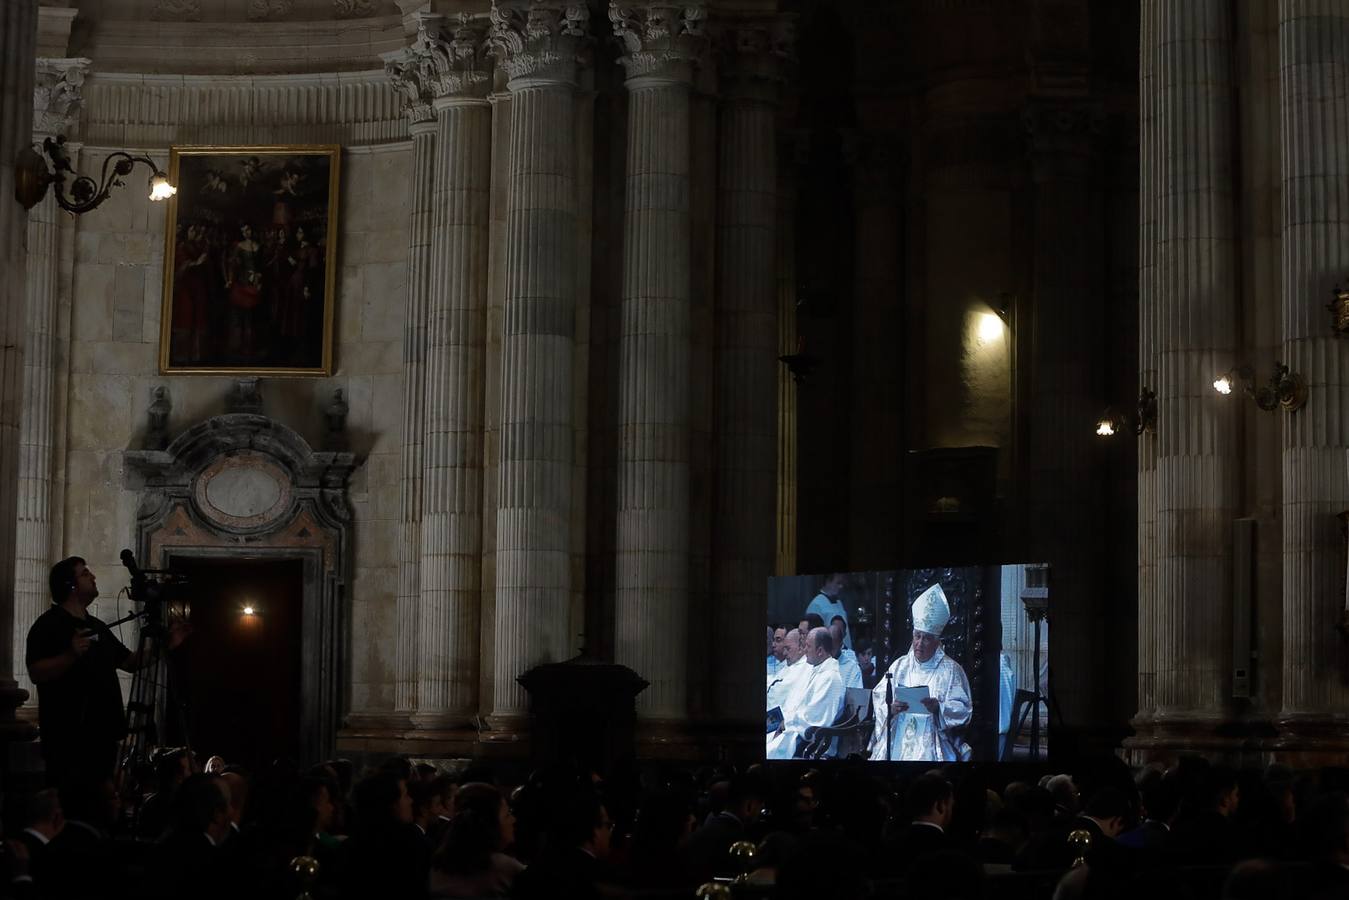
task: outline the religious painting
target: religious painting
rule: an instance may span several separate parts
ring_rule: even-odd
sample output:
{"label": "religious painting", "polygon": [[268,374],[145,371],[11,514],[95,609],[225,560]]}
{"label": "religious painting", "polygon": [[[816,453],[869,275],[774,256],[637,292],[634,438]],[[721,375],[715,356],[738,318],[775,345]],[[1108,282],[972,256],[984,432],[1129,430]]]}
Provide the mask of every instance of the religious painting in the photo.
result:
{"label": "religious painting", "polygon": [[178,189],[168,208],[160,350],[160,373],[195,374],[330,375],[332,356],[340,147],[336,145],[304,146],[174,147],[171,151],[169,179]]}

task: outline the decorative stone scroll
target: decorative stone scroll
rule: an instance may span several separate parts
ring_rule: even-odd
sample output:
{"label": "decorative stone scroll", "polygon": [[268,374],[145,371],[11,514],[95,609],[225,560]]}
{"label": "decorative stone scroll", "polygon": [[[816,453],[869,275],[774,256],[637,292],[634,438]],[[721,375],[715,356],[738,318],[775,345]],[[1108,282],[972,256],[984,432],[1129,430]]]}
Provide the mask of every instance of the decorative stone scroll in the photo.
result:
{"label": "decorative stone scroll", "polygon": [[481,16],[461,13],[449,19],[429,14],[418,15],[418,33],[409,48],[384,56],[385,70],[397,90],[404,96],[411,122],[429,121],[434,118],[433,103],[436,99],[458,97],[485,97],[490,86],[491,70],[486,40],[488,22]]}
{"label": "decorative stone scroll", "polygon": [[629,78],[656,76],[670,76],[685,80],[690,78],[692,66],[700,62],[707,48],[706,9],[701,3],[688,3],[676,6],[663,3],[622,3],[612,0],[609,7],[609,16],[615,35],[623,45],[625,52],[620,58]]}
{"label": "decorative stone scroll", "polygon": [[494,0],[490,13],[490,51],[512,80],[534,78],[549,81],[574,83],[580,67],[588,64],[590,43],[588,30],[589,12],[584,3],[531,2],[527,0]]}
{"label": "decorative stone scroll", "polygon": [[37,58],[35,74],[33,132],[35,136],[54,136],[68,131],[82,104],[82,88],[92,60],[85,58]]}

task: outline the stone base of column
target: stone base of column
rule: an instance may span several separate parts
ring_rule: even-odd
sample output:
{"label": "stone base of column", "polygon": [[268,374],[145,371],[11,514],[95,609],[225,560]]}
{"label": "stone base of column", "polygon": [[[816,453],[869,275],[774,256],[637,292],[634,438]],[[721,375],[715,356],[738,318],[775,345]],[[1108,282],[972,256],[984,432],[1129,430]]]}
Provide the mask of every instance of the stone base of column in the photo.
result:
{"label": "stone base of column", "polygon": [[1180,755],[1197,754],[1235,766],[1264,765],[1270,761],[1269,746],[1278,733],[1272,722],[1264,718],[1249,718],[1195,717],[1157,717],[1145,731],[1124,740],[1122,744],[1126,761],[1133,765],[1145,765],[1151,763],[1173,764]]}
{"label": "stone base of column", "polygon": [[360,756],[375,754],[396,754],[419,758],[465,758],[477,756],[478,730],[470,723],[458,717],[458,726],[446,721],[433,722],[423,721],[431,717],[395,713],[367,713],[350,715],[345,726],[339,731],[336,742],[339,755]]}
{"label": "stone base of column", "polygon": [[1275,761],[1298,768],[1312,768],[1330,765],[1342,766],[1349,751],[1349,713],[1297,713],[1281,715],[1277,720],[1278,736],[1268,743]]}

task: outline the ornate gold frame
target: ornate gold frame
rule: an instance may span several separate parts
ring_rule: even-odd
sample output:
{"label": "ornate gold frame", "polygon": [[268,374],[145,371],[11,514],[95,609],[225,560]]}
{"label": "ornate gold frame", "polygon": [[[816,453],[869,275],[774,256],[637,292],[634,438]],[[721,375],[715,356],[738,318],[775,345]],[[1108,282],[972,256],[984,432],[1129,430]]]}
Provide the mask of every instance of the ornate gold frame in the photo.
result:
{"label": "ornate gold frame", "polygon": [[174,146],[170,148],[169,179],[171,184],[178,185],[180,159],[184,156],[206,156],[327,155],[330,160],[326,232],[327,246],[325,270],[322,364],[317,368],[271,367],[202,367],[170,366],[171,324],[174,277],[174,263],[179,194],[167,201],[159,357],[159,374],[165,375],[248,375],[293,377],[297,376],[328,377],[334,372],[334,324],[337,289],[338,214],[340,197],[341,144],[319,145],[196,145]]}

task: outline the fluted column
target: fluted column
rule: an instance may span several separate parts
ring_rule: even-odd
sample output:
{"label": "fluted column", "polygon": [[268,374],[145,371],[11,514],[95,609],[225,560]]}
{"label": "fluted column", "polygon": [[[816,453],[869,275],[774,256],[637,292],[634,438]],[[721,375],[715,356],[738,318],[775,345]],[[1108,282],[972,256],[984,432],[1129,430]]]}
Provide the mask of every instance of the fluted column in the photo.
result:
{"label": "fluted column", "polygon": [[[51,532],[53,458],[57,404],[55,393],[56,339],[61,270],[59,209],[50,193],[28,215],[27,237],[28,245],[27,297],[21,437],[18,481],[15,604],[14,660],[23,659],[27,628],[49,605],[48,569],[52,563]],[[89,64],[88,59],[38,59],[34,95],[34,142],[59,134],[67,134],[80,104],[83,80]],[[21,665],[16,668],[17,682],[26,689],[33,687]]]}
{"label": "fluted column", "polygon": [[[1160,38],[1159,17],[1165,0],[1144,0],[1141,6],[1140,73],[1139,100],[1140,113],[1139,250],[1139,387],[1155,390],[1157,385],[1156,270],[1160,152],[1156,66]],[[1149,727],[1155,709],[1156,663],[1156,526],[1157,504],[1156,484],[1157,444],[1153,434],[1141,436],[1138,451],[1138,687],[1138,710],[1134,724],[1140,732]]]}
{"label": "fluted column", "polygon": [[422,76],[421,61],[425,58],[428,20],[423,19],[414,50],[403,51],[387,58],[385,67],[395,87],[404,94],[412,142],[410,232],[408,268],[408,312],[403,331],[402,362],[405,388],[402,433],[398,587],[395,710],[410,713],[418,707],[417,674],[420,668],[418,645],[419,623],[423,464],[423,441],[426,428],[425,367],[431,285],[432,201],[435,167],[436,126],[431,83]]}
{"label": "fluted column", "polygon": [[1181,4],[1160,3],[1157,12],[1152,95],[1157,206],[1153,236],[1154,291],[1150,299],[1156,345],[1158,410],[1156,473],[1156,517],[1155,630],[1146,635],[1156,647],[1155,718],[1158,737],[1206,731],[1223,714],[1230,691],[1231,621],[1231,527],[1239,499],[1238,404],[1216,394],[1211,386],[1215,374],[1235,364],[1238,306],[1233,164],[1234,153],[1231,4],[1226,0],[1198,0]]}
{"label": "fluted column", "polygon": [[690,417],[691,249],[690,200],[692,79],[703,45],[703,8],[692,4],[676,9],[659,6],[620,7],[611,2],[609,15],[622,46],[628,93],[626,190],[619,378],[619,445],[616,540],[615,661],[633,668],[651,684],[638,698],[638,713],[644,717],[670,720],[687,718],[687,606],[690,583]]}
{"label": "fluted column", "polygon": [[516,677],[540,662],[559,661],[569,655],[572,534],[571,502],[573,469],[575,380],[573,372],[577,266],[574,231],[577,223],[576,154],[573,133],[578,75],[583,61],[588,13],[583,5],[497,0],[492,7],[492,50],[509,76],[511,99],[510,158],[500,412],[499,484],[496,510],[495,629],[493,652],[493,715],[511,717],[524,715],[528,704]]}
{"label": "fluted column", "polygon": [[[713,403],[716,411],[715,433],[712,580],[715,634],[720,641],[758,632],[764,618],[766,578],[773,573],[775,561],[778,321],[776,271],[776,115],[781,37],[769,23],[744,23],[728,27],[720,124]],[[753,720],[760,710],[762,675],[757,655],[717,652],[716,710],[725,720]]]}
{"label": "fluted column", "polygon": [[1349,441],[1349,350],[1332,336],[1325,305],[1333,284],[1342,283],[1349,268],[1349,211],[1343,199],[1349,191],[1349,152],[1343,136],[1349,127],[1349,8],[1327,0],[1280,0],[1279,8],[1280,106],[1282,110],[1282,257],[1284,362],[1306,379],[1310,395],[1305,408],[1285,418],[1283,460],[1283,686],[1282,721],[1293,743],[1316,737],[1320,726],[1330,725],[1342,748],[1349,693],[1343,680],[1330,674],[1339,670],[1345,647],[1335,628],[1345,607],[1343,551],[1335,515],[1349,507],[1349,476],[1344,463]]}
{"label": "fluted column", "polygon": [[420,87],[412,111],[427,124],[414,127],[414,179],[425,192],[414,198],[411,315],[407,328],[409,365],[404,456],[404,526],[407,540],[416,542],[419,559],[400,568],[400,627],[405,662],[400,667],[400,693],[417,726],[463,726],[477,713],[482,520],[483,354],[487,267],[488,192],[490,183],[491,113],[487,100],[486,21],[462,14],[452,20],[421,16],[418,36],[399,72]]}
{"label": "fluted column", "polygon": [[27,214],[14,199],[14,160],[32,139],[35,55],[38,7],[36,0],[13,0],[0,5],[0,257],[3,276],[0,280],[0,695],[0,719],[13,721],[12,711],[27,693],[17,690],[13,676],[15,660],[13,649],[15,599],[14,595],[18,496],[19,457],[22,440],[20,427],[23,398],[27,252]]}

